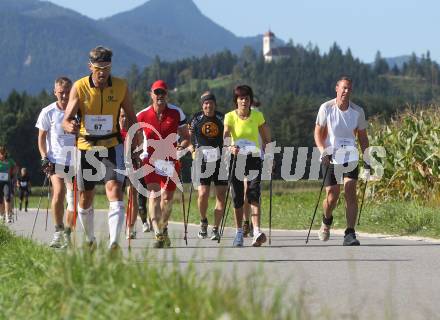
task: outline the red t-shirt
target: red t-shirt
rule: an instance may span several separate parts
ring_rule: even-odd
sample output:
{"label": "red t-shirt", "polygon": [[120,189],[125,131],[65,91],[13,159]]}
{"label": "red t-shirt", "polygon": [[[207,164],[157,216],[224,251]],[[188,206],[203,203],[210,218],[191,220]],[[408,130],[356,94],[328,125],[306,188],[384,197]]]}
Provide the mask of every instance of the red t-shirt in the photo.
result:
{"label": "red t-shirt", "polygon": [[161,120],[159,121],[152,106],[148,107],[137,114],[137,120],[139,124],[143,122],[147,124],[147,126],[143,128],[144,138],[144,152],[145,148],[150,158],[156,151],[156,157],[163,159],[167,158],[175,159],[175,149],[177,141],[177,131],[179,127],[186,125],[186,119],[184,113],[179,107],[169,104],[168,105],[163,112]]}

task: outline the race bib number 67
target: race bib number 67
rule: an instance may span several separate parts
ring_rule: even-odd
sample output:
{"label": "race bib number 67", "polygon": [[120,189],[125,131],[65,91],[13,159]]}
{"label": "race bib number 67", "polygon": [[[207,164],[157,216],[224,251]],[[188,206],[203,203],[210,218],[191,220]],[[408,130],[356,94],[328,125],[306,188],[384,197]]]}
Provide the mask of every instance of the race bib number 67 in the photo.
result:
{"label": "race bib number 67", "polygon": [[86,115],[85,118],[85,125],[87,132],[91,135],[96,135],[98,136],[110,134],[112,132],[113,124],[113,116],[111,115]]}

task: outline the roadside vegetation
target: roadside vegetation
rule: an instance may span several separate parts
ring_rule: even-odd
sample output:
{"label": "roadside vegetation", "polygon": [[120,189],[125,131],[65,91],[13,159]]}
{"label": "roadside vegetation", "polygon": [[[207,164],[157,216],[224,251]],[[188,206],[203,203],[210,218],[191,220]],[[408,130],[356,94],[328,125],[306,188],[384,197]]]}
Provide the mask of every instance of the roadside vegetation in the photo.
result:
{"label": "roadside vegetation", "polygon": [[[248,279],[225,281],[221,271],[199,274],[191,263],[183,268],[178,261],[171,263],[163,262],[159,255],[146,251],[141,259],[113,257],[103,250],[99,250],[93,254],[81,250],[58,252],[37,244],[28,239],[13,236],[4,226],[0,226],[0,319],[202,319],[255,319],[256,314],[261,319],[284,319],[309,318],[301,304],[292,299],[286,304],[281,303],[286,297],[282,295],[282,288],[278,289],[267,283],[262,275],[252,277],[251,283]],[[251,285],[244,286],[245,281]]]}

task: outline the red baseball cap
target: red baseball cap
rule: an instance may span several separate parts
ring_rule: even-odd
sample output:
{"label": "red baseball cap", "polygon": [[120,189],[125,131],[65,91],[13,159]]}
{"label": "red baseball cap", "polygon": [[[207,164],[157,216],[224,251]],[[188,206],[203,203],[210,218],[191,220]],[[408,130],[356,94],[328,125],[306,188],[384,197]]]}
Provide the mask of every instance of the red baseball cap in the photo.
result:
{"label": "red baseball cap", "polygon": [[158,80],[154,82],[151,87],[151,91],[153,91],[157,89],[161,89],[166,91],[168,90],[166,82],[162,80]]}

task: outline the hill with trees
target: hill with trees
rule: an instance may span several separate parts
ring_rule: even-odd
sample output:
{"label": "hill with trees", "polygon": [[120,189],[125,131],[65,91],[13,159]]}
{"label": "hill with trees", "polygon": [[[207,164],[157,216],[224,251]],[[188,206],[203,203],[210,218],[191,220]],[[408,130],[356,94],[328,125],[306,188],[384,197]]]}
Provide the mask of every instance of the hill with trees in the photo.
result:
{"label": "hill with trees", "polygon": [[[279,146],[313,146],[313,129],[317,111],[321,103],[334,97],[335,82],[341,74],[353,77],[353,101],[363,106],[368,117],[379,116],[386,120],[397,112],[405,109],[410,105],[422,106],[431,104],[438,105],[440,96],[439,78],[440,72],[439,65],[430,59],[429,52],[420,58],[413,56],[400,69],[396,68],[390,69],[384,59],[378,54],[373,65],[363,63],[352,55],[349,49],[345,53],[335,43],[327,53],[321,54],[316,47],[304,47],[300,45],[292,45],[293,51],[292,56],[278,62],[265,63],[261,54],[250,47],[245,47],[240,54],[235,54],[227,50],[197,58],[193,57],[171,62],[154,59],[151,65],[142,69],[134,65],[126,76],[133,94],[136,109],[140,110],[148,104],[148,92],[152,82],[158,79],[164,79],[170,86],[170,100],[183,108],[187,116],[199,110],[199,96],[204,91],[210,89],[217,95],[218,107],[220,111],[226,112],[232,109],[232,88],[239,83],[246,83],[254,88],[256,96],[261,103],[261,108],[272,130],[274,138]],[[34,126],[39,111],[55,98],[44,92],[34,97],[14,90],[5,101],[0,101],[0,143],[6,143],[13,158],[22,166],[29,167],[34,180],[40,178],[37,145],[37,131]]]}

